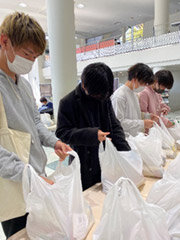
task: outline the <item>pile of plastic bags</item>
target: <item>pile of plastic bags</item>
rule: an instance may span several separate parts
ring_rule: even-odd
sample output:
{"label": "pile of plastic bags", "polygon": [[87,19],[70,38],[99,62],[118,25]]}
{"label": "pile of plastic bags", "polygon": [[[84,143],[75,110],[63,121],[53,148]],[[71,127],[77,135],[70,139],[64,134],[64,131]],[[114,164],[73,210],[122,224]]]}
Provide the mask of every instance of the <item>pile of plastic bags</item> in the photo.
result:
{"label": "pile of plastic bags", "polygon": [[123,178],[120,178],[111,189],[108,193],[105,199],[104,203],[103,210],[100,222],[95,231],[93,235],[93,240],[118,240],[116,239],[123,240],[170,240],[168,229],[166,221],[166,214],[164,210],[156,205],[150,204],[144,201],[141,196],[138,190],[131,180]]}
{"label": "pile of plastic bags", "polygon": [[170,164],[168,170],[164,173],[163,178],[155,183],[152,188],[146,200],[150,203],[156,204],[161,207],[165,210],[167,211],[167,218],[168,228],[171,238],[171,240],[179,240],[180,238],[180,155],[178,155],[174,161]]}

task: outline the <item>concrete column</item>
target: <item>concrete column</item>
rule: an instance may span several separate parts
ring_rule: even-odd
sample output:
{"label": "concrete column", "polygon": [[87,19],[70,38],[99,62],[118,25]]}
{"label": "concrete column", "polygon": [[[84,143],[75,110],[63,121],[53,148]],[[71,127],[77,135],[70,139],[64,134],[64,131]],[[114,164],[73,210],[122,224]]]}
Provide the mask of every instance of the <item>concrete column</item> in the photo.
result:
{"label": "concrete column", "polygon": [[54,109],[54,116],[56,121],[59,103],[60,99],[72,90],[74,89],[77,84],[76,54],[75,43],[75,37],[74,14],[74,0],[46,0],[47,8],[48,33],[49,39],[50,59],[51,67],[52,89]]}
{"label": "concrete column", "polygon": [[125,43],[126,41],[126,27],[123,27],[122,30],[122,42]]}
{"label": "concrete column", "polygon": [[163,34],[168,33],[169,29],[169,0],[154,0],[154,28],[155,36],[158,36]]}

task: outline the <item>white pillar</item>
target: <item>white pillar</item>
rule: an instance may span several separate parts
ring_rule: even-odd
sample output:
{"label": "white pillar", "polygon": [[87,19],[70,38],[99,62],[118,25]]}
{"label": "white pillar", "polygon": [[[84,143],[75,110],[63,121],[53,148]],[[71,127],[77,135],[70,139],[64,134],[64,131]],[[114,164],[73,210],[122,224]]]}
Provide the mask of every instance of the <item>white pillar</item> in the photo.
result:
{"label": "white pillar", "polygon": [[51,68],[52,92],[53,96],[54,112],[55,121],[57,118],[57,113],[59,104],[59,100],[72,90],[74,89],[77,84],[76,54],[75,43],[75,37],[74,14],[74,0],[46,0],[47,8],[48,33],[49,37],[50,58]]}
{"label": "white pillar", "polygon": [[122,42],[125,43],[126,41],[126,27],[123,27],[122,30]]}
{"label": "white pillar", "polygon": [[28,76],[28,80],[31,85],[32,89],[33,89],[33,93],[36,100],[36,104],[37,104],[39,108],[40,106],[40,85],[39,87],[40,81],[40,75],[42,70],[42,66],[40,69],[39,64],[39,58],[41,58],[41,56],[37,58],[34,63],[31,71],[29,72],[27,76]]}
{"label": "white pillar", "polygon": [[154,0],[154,26],[155,36],[156,36],[167,33],[169,30],[169,0]]}

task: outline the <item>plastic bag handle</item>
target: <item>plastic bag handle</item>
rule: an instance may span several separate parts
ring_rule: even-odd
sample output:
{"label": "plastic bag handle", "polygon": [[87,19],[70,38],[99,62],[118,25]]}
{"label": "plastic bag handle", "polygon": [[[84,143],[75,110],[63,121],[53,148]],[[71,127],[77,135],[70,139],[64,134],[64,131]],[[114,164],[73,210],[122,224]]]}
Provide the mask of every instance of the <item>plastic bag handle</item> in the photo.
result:
{"label": "plastic bag handle", "polygon": [[172,142],[175,142],[174,138],[171,136],[164,123],[160,117],[159,120],[161,127],[166,133]]}
{"label": "plastic bag handle", "polygon": [[139,191],[133,182],[128,178],[127,178],[122,177],[118,179],[115,184],[116,193],[117,193],[119,197],[120,195],[119,196],[120,192],[120,186],[124,185],[126,185],[122,187],[125,189],[127,189],[129,185],[130,188],[131,187],[132,190],[141,203],[142,205],[146,205],[143,203],[145,203],[142,197],[141,196]]}
{"label": "plastic bag handle", "polygon": [[32,191],[32,184],[31,184],[34,179],[34,176],[37,175],[37,174],[33,168],[30,164],[26,164],[23,171],[22,180],[23,193],[24,199],[26,202],[29,193]]}

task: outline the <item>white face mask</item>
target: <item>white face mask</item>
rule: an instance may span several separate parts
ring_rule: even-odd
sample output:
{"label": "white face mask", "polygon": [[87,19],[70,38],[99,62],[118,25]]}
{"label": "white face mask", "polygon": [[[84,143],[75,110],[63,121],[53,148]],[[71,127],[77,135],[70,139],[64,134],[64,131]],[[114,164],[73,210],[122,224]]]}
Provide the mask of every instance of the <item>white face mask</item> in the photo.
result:
{"label": "white face mask", "polygon": [[13,62],[12,63],[8,60],[7,53],[6,51],[7,64],[9,69],[9,70],[19,75],[22,74],[26,74],[30,72],[32,68],[34,62],[25,58],[22,57],[16,54],[15,53],[11,44],[12,51],[15,57]]}
{"label": "white face mask", "polygon": [[[32,68],[34,62],[22,57],[18,55],[15,55],[15,58],[13,62],[11,63],[8,59],[8,57],[7,60],[7,62],[9,70],[19,75],[22,74],[26,74],[30,72]],[[7,53],[6,56],[7,57]]]}
{"label": "white face mask", "polygon": [[135,81],[133,84],[133,91],[138,93],[144,90],[145,86],[140,86],[137,88],[135,88]]}

